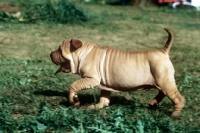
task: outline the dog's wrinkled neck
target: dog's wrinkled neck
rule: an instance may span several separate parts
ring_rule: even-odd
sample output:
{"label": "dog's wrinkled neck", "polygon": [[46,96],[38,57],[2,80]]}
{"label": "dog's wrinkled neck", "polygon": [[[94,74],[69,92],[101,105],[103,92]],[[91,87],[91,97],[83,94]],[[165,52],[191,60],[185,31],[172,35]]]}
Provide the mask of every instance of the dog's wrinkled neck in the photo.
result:
{"label": "dog's wrinkled neck", "polygon": [[87,45],[87,49],[86,47],[84,51],[82,50],[80,51],[79,56],[79,63],[81,60],[85,60],[84,59],[90,52],[92,50],[94,46],[93,45],[89,45],[88,47]]}

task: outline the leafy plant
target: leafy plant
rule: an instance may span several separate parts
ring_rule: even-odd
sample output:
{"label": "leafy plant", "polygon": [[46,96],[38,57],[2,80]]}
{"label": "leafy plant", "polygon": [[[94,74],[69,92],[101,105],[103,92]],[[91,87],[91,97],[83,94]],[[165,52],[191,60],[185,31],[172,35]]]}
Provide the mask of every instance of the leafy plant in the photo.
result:
{"label": "leafy plant", "polygon": [[[20,1],[20,7],[23,9],[22,14],[18,20],[18,22],[23,22],[27,23],[34,22],[39,20],[44,21],[51,21],[61,23],[80,23],[88,20],[89,17],[88,16],[86,12],[86,11],[81,8],[78,7],[71,3],[66,0],[57,0],[55,1],[51,0],[47,0],[44,2],[35,2],[28,0],[24,1]],[[3,12],[0,12],[0,20],[5,21],[13,21],[17,22],[16,19],[8,16]]]}

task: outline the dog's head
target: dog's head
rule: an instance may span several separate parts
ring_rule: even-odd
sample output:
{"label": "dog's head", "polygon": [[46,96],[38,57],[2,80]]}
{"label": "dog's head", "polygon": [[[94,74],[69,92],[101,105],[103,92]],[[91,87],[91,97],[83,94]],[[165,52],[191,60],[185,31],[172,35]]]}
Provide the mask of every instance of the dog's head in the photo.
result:
{"label": "dog's head", "polygon": [[77,68],[76,64],[77,64],[75,59],[74,58],[75,54],[73,54],[76,50],[82,46],[82,42],[80,40],[74,39],[70,39],[72,40],[64,40],[57,50],[56,50],[52,52],[51,52],[50,56],[53,63],[57,65],[60,65],[60,67],[56,72],[55,74],[58,74],[56,73],[63,71],[61,72],[70,73],[68,72],[76,73],[77,70],[75,69]]}

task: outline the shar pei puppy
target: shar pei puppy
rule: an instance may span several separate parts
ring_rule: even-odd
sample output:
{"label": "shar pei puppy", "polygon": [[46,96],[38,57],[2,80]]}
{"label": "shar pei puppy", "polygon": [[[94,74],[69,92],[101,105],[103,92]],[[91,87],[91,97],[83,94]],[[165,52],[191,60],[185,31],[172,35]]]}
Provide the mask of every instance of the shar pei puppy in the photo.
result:
{"label": "shar pei puppy", "polygon": [[171,61],[168,54],[173,41],[173,34],[171,30],[164,28],[168,34],[168,39],[164,47],[164,48],[158,50],[136,51],[124,51],[111,48],[107,47],[101,47],[93,43],[88,42],[79,40],[78,39],[64,40],[56,51],[51,52],[50,56],[53,63],[60,66],[56,73],[60,72],[69,73],[79,74],[82,78],[79,80],[72,83],[69,89],[69,102],[74,106],[79,106],[78,93],[81,90],[91,88],[98,86],[101,90],[100,98],[99,102],[95,105],[88,106],[91,108],[97,107],[99,109],[109,105],[110,101],[110,95],[112,91],[117,92],[121,92],[137,90],[147,90],[151,88],[157,88],[159,92],[149,103],[150,106],[157,106],[162,99],[166,96],[171,100],[174,105],[172,116],[176,116],[179,115],[186,101],[181,95],[177,88],[174,76],[175,71]]}

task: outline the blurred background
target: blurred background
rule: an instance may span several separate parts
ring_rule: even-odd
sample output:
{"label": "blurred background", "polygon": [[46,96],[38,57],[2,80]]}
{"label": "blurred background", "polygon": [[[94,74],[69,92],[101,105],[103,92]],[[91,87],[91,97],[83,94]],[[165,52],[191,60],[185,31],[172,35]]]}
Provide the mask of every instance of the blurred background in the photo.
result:
{"label": "blurred background", "polygon": [[9,1],[2,0],[0,3],[0,15],[1,21],[9,21],[9,19],[19,18],[18,19],[19,22],[32,22],[38,20],[49,20],[64,23],[69,23],[70,21],[74,21],[74,19],[78,19],[75,21],[83,21],[87,19],[87,14],[84,14],[84,11],[76,6],[77,5],[83,4],[88,5],[95,5],[93,4],[101,5],[105,7],[107,6],[105,5],[116,6],[128,6],[144,8],[156,7],[158,8],[162,6],[168,7],[170,9],[179,7],[186,8],[193,8],[197,10],[199,10],[200,6],[200,2],[197,0],[143,0],[67,0],[43,0],[41,1],[37,0],[33,1],[29,0],[20,0],[16,1],[8,0]]}

